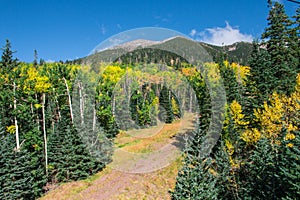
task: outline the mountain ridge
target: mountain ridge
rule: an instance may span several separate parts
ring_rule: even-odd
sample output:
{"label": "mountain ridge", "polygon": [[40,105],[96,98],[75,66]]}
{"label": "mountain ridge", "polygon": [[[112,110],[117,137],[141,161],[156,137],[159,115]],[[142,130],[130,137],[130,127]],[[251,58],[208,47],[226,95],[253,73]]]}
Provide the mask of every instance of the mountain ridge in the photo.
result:
{"label": "mountain ridge", "polygon": [[203,50],[203,55],[206,55],[206,53],[211,56],[213,61],[217,62],[221,57],[226,59],[231,62],[235,62],[243,65],[247,65],[251,54],[252,48],[252,44],[247,42],[237,42],[233,44],[224,46],[218,46],[202,42],[194,41],[190,39],[180,36],[176,36],[160,41],[155,41],[151,40],[139,39],[127,42],[110,47],[89,55],[88,56],[71,61],[72,63],[92,65],[96,65],[102,62],[114,62],[118,58],[127,53],[146,48],[158,49],[163,50],[169,49],[173,47],[178,48],[185,48],[191,51],[194,49],[189,49],[189,47],[194,46],[189,44],[195,43],[200,45]]}

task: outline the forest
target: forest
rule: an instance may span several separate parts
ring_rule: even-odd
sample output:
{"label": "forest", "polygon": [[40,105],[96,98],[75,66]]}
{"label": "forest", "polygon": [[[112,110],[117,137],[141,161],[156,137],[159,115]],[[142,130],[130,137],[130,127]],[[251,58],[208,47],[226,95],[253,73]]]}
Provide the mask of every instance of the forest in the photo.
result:
{"label": "forest", "polygon": [[[292,18],[287,15],[283,5],[276,1],[269,3],[268,24],[260,39],[253,41],[251,54],[246,65],[232,61],[226,53],[219,55],[211,62],[195,66],[180,56],[163,50],[143,49],[124,55],[110,63],[106,62],[91,66],[73,62],[63,62],[45,63],[41,58],[39,62],[35,51],[33,63],[25,63],[14,57],[14,52],[8,39],[3,47],[0,68],[0,199],[37,199],[61,183],[82,180],[101,171],[111,162],[114,151],[114,141],[123,130],[142,129],[155,126],[161,122],[170,124],[182,118],[185,113],[199,113],[193,136],[182,153],[182,165],[178,172],[175,185],[169,192],[171,199],[283,199],[290,200],[299,198],[300,194],[300,138],[300,12],[300,7]],[[204,153],[202,144],[207,140],[207,133],[213,120],[222,126],[218,139],[211,149]],[[219,118],[213,119],[214,109],[212,101],[221,101],[220,106],[224,112]],[[224,87],[226,95],[223,106],[217,90],[220,86]]]}

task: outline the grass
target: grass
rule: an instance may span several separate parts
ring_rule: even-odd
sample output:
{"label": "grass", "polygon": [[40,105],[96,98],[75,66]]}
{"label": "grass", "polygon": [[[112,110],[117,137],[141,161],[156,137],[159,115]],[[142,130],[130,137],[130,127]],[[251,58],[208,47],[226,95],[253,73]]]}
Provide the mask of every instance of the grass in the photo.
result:
{"label": "grass", "polygon": [[105,175],[110,173],[111,172],[111,168],[105,168],[104,170],[98,173],[91,176],[84,180],[69,182],[60,184],[56,189],[52,190],[44,195],[44,196],[38,199],[42,200],[62,200],[73,199],[73,196],[80,193],[82,191],[89,187],[94,181]]}
{"label": "grass", "polygon": [[130,199],[162,199],[166,200],[170,199],[169,191],[171,191],[175,188],[177,174],[182,165],[182,160],[179,156],[175,161],[168,166],[164,168],[153,173],[144,174],[137,178],[138,179],[130,182],[130,188],[125,189],[121,191],[118,195],[112,197],[111,199],[125,200]]}
{"label": "grass", "polygon": [[[117,148],[122,148],[127,151],[135,153],[149,153],[159,149],[163,145],[167,143],[171,138],[177,134],[182,133],[181,127],[183,122],[184,124],[189,120],[178,120],[170,124],[161,124],[155,127],[144,129],[138,130],[122,131],[116,138],[115,142]],[[186,118],[190,120],[194,116],[190,114],[187,114]]]}

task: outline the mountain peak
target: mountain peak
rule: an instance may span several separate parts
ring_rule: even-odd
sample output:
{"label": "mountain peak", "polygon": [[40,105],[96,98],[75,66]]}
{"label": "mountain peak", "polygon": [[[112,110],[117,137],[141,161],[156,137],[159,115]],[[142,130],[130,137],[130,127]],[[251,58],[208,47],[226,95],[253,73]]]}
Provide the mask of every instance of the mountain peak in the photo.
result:
{"label": "mountain peak", "polygon": [[115,46],[109,49],[123,49],[127,51],[131,51],[136,49],[139,48],[144,48],[152,45],[161,43],[161,41],[157,41],[141,39],[136,39],[138,40],[135,40],[123,43],[119,45]]}

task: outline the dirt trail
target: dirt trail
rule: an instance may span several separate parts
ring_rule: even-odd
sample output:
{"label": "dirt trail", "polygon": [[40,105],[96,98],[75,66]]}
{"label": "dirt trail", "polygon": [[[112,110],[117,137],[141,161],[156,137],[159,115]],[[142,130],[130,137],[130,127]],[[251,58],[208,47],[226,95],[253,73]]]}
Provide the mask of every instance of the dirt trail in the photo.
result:
{"label": "dirt trail", "polygon": [[193,123],[194,115],[188,114],[184,118],[173,123],[147,129],[140,130],[142,137],[138,137],[138,132],[133,132],[121,133],[116,139],[116,144],[120,147],[116,149],[113,156],[113,161],[103,171],[98,174],[96,179],[92,181],[80,181],[65,184],[52,191],[41,199],[64,199],[81,200],[136,199],[170,199],[169,190],[174,188],[178,170],[181,165],[180,154],[180,150],[184,145],[183,136],[191,132],[194,128]]}

